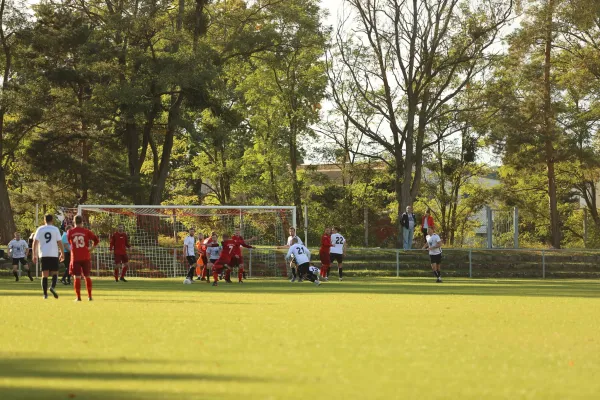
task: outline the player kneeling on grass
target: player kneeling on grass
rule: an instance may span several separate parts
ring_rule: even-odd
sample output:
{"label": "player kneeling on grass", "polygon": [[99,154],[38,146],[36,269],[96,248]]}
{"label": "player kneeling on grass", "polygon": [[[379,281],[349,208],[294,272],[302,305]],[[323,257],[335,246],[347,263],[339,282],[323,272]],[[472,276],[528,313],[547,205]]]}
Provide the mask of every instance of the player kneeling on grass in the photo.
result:
{"label": "player kneeling on grass", "polygon": [[[75,218],[75,228],[68,230],[68,240],[71,247],[71,255],[70,274],[75,278],[74,287],[77,296],[75,301],[81,301],[81,277],[85,279],[88,296],[88,300],[92,302],[92,282],[90,277],[91,265],[91,252],[97,247],[99,240],[97,236],[89,230],[83,227],[83,218],[78,214]],[[91,240],[93,245],[90,251],[89,246]]]}
{"label": "player kneeling on grass", "polygon": [[298,239],[293,237],[292,242],[292,246],[290,247],[286,256],[286,260],[290,261],[293,256],[298,266],[298,274],[300,277],[305,276],[312,282],[316,285],[320,285],[320,280],[319,282],[318,276],[313,273],[315,266],[311,271],[310,258],[310,253],[308,249],[303,245],[298,243]]}
{"label": "player kneeling on grass", "polygon": [[[128,236],[124,230],[124,226],[120,224],[117,231],[111,237],[109,250],[114,251],[114,276],[115,282],[121,281],[126,282],[125,276],[128,269],[128,261],[127,248],[131,247],[129,243]],[[119,265],[121,265],[121,273],[119,279]]]}
{"label": "player kneeling on grass", "polygon": [[15,281],[18,282],[19,280],[18,267],[20,263],[25,269],[30,280],[33,281],[30,268],[28,263],[26,259],[29,252],[28,245],[26,241],[22,239],[19,232],[15,232],[14,239],[9,242],[8,247],[8,251],[9,255],[12,259],[13,274],[15,277]]}
{"label": "player kneeling on grass", "polygon": [[443,243],[439,235],[435,231],[433,227],[428,227],[427,232],[429,233],[426,237],[426,243],[423,248],[428,250],[430,258],[432,270],[434,275],[437,278],[436,283],[442,283],[440,268],[441,267],[442,251],[441,247]]}

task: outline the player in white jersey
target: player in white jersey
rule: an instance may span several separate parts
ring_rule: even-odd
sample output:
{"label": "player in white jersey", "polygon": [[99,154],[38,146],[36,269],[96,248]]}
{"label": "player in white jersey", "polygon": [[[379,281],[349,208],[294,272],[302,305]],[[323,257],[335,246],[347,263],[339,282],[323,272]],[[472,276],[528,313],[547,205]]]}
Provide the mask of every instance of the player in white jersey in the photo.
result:
{"label": "player in white jersey", "polygon": [[[289,227],[289,236],[286,245],[278,247],[281,248],[290,248],[293,244],[293,240],[296,239],[298,244],[303,245],[302,241],[296,234],[296,229],[293,227]],[[295,260],[296,259],[292,259],[289,264],[291,269],[292,277],[289,282],[295,282],[297,278],[300,283],[302,280],[302,275],[297,275],[297,264]]]}
{"label": "player in white jersey", "polygon": [[42,279],[42,286],[44,295],[44,299],[47,299],[48,283],[48,278],[51,271],[52,274],[52,282],[50,290],[54,297],[58,299],[58,295],[55,290],[58,279],[59,262],[64,261],[64,249],[60,232],[58,228],[53,225],[53,216],[49,214],[45,216],[45,224],[37,229],[34,236],[33,249],[33,264],[37,263],[39,257],[41,259]]}
{"label": "player in white jersey", "polygon": [[291,247],[290,247],[286,256],[286,260],[290,261],[293,256],[298,266],[298,272],[301,277],[306,275],[308,279],[316,285],[320,285],[320,281],[318,280],[318,276],[313,273],[310,269],[310,252],[304,245],[300,244],[298,238],[293,238]]}
{"label": "player in white jersey", "polygon": [[335,260],[337,262],[338,268],[339,280],[342,281],[343,279],[343,258],[346,253],[346,241],[344,237],[340,234],[340,228],[335,226],[332,230],[331,238],[331,242],[333,246],[330,249],[330,261],[332,265]]}
{"label": "player in white jersey", "polygon": [[430,226],[427,229],[428,234],[426,237],[426,242],[423,248],[428,250],[430,258],[432,270],[434,275],[437,278],[436,283],[442,283],[440,267],[441,267],[442,251],[441,245],[442,247],[443,242],[439,235],[435,232],[434,227]]}
{"label": "player in white jersey", "polygon": [[18,267],[20,263],[25,269],[30,280],[33,281],[31,274],[31,270],[27,261],[27,257],[29,252],[29,248],[27,241],[22,239],[19,232],[15,232],[14,239],[9,242],[8,247],[8,253],[10,257],[12,257],[13,274],[15,277],[15,281],[18,282],[19,280]]}
{"label": "player in white jersey", "polygon": [[208,270],[207,271],[207,282],[210,283],[210,279],[212,268],[214,264],[219,258],[223,249],[221,245],[215,246],[210,246],[210,244],[218,244],[218,235],[214,232],[213,232],[209,242],[204,241],[207,245],[206,249],[206,253],[208,261],[207,266]]}
{"label": "player in white jersey", "polygon": [[193,276],[195,269],[196,265],[195,244],[195,228],[189,229],[189,234],[184,240],[184,254],[189,265],[189,269],[186,277],[193,283]]}

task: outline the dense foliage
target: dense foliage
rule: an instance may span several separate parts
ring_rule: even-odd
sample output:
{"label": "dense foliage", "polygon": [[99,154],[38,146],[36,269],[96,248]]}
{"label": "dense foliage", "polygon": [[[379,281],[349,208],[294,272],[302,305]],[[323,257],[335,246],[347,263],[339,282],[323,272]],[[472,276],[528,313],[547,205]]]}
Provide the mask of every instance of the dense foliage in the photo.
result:
{"label": "dense foliage", "polygon": [[[427,0],[409,3],[380,0],[348,0],[335,28],[325,26],[325,13],[319,0],[115,0],[43,0],[33,6],[14,0],[0,0],[0,242],[8,242],[14,230],[33,230],[35,205],[46,211],[83,204],[192,204],[297,205],[299,222],[307,205],[311,242],[317,240],[325,226],[340,224],[351,245],[395,246],[400,239],[399,214],[411,203],[420,216],[429,206],[448,245],[472,246],[483,206],[520,210],[521,245],[599,246],[600,220],[596,190],[600,177],[598,138],[600,69],[600,5],[594,0],[539,0],[505,1]],[[495,152],[502,166],[491,165],[483,150]],[[328,175],[316,166],[318,162],[337,172]]]}

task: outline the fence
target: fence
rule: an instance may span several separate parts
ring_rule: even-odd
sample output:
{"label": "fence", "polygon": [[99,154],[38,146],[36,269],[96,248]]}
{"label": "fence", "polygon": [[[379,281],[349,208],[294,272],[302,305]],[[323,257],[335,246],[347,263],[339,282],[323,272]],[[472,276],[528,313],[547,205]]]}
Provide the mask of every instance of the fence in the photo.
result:
{"label": "fence", "polygon": [[[503,249],[444,249],[442,264],[443,275],[449,277],[490,278],[600,278],[600,250]],[[428,253],[424,250],[405,250],[370,248],[349,248],[344,260],[344,275],[351,277],[427,277],[431,276]],[[285,251],[272,248],[257,248],[245,253],[245,260],[249,277],[284,277],[288,275],[288,267],[285,261]],[[130,263],[128,276],[139,277],[183,277],[187,271],[187,267],[182,258],[181,249],[172,249],[169,261],[154,268],[142,264]],[[97,255],[93,258],[92,275],[97,276],[112,276],[112,265],[104,263]],[[11,276],[12,263],[8,260],[0,261],[0,276]],[[311,249],[314,264],[320,266],[318,259],[318,249]],[[335,265],[332,271],[335,276]]]}

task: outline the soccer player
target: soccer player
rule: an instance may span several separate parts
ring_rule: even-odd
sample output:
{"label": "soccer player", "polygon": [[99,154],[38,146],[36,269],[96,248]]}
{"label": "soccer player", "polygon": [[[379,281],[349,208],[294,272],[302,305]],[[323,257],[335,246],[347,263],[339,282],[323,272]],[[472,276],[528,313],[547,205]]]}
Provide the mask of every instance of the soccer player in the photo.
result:
{"label": "soccer player", "polygon": [[210,283],[210,279],[208,275],[211,269],[220,257],[222,251],[222,247],[218,243],[218,237],[216,233],[212,232],[211,238],[205,239],[206,250],[208,261],[207,265],[203,270],[203,278],[206,277],[207,282]]}
{"label": "soccer player", "polygon": [[196,273],[197,277],[196,280],[205,280],[203,276],[203,272],[206,268],[207,262],[206,252],[205,239],[203,233],[199,233],[196,244],[196,248],[198,252],[198,257],[196,269]]}
{"label": "soccer player", "polygon": [[232,261],[233,265],[230,265],[233,267],[238,266],[238,283],[243,283],[243,279],[245,278],[245,272],[241,247],[254,248],[246,243],[256,240],[256,236],[250,239],[246,242],[242,237],[240,228],[235,228],[234,233],[231,238],[233,240],[240,243],[233,248],[234,255]]}
{"label": "soccer player", "polygon": [[[226,274],[230,276],[231,270],[230,264],[234,255],[234,248],[238,242],[231,239],[229,234],[223,234],[222,249],[220,256],[212,266],[213,280],[213,286],[217,286],[218,284],[219,273],[227,266],[227,270]],[[214,247],[218,246],[217,242],[210,245]],[[231,280],[226,278],[226,282],[231,283]]]}
{"label": "soccer player", "polygon": [[[296,234],[296,229],[293,227],[289,227],[289,236],[287,240],[287,244],[284,246],[280,246],[280,248],[290,248],[293,244],[293,239],[297,239],[299,244],[303,245],[302,241]],[[302,276],[297,276],[297,264],[294,258],[290,262],[290,266],[292,273],[292,277],[289,282],[295,282],[297,278],[300,283],[302,280]]]}
{"label": "soccer player", "polygon": [[30,280],[33,281],[30,268],[28,263],[26,259],[29,253],[29,247],[27,241],[22,239],[19,232],[14,232],[14,239],[8,243],[8,253],[10,257],[12,257],[13,274],[15,277],[15,282],[19,281],[18,267],[20,263],[25,269]]}
{"label": "soccer player", "polygon": [[[83,217],[78,214],[75,218],[75,228],[70,229],[67,234],[72,253],[70,271],[71,275],[73,275],[75,280],[74,287],[76,294],[76,302],[81,302],[81,277],[85,279],[88,296],[88,300],[92,302],[92,282],[90,277],[91,265],[91,252],[97,247],[99,240],[97,236],[91,231],[83,227]],[[94,243],[90,250],[90,241]]]}
{"label": "soccer player", "polygon": [[193,276],[195,269],[196,265],[195,244],[195,231],[194,227],[189,229],[189,234],[184,240],[184,246],[183,250],[187,260],[189,268],[186,278],[193,282]]}
{"label": "soccer player", "polygon": [[70,285],[71,283],[70,267],[71,251],[70,245],[68,241],[68,230],[72,229],[72,225],[68,224],[70,225],[66,225],[65,230],[62,235],[62,241],[64,249],[64,261],[63,263],[65,267],[65,271],[61,279],[61,283],[65,285]]}
{"label": "soccer player", "polygon": [[300,244],[298,238],[292,238],[292,245],[289,249],[287,254],[285,258],[289,261],[293,256],[298,266],[298,272],[300,276],[307,276],[307,278],[317,286],[319,286],[320,282],[317,276],[311,271],[310,267],[310,253],[308,249],[302,244]]}
{"label": "soccer player", "polygon": [[343,262],[343,258],[346,253],[346,241],[344,237],[340,233],[340,228],[335,226],[332,230],[331,240],[332,246],[330,249],[330,261],[332,265],[335,260],[338,266],[339,281],[343,281],[343,268],[342,264]]}
{"label": "soccer player", "polygon": [[40,257],[41,258],[42,280],[42,287],[45,300],[47,299],[48,283],[48,277],[52,272],[52,281],[50,291],[57,300],[59,295],[54,291],[58,280],[57,276],[60,262],[64,261],[64,250],[59,229],[53,225],[53,217],[50,213],[44,216],[45,221],[45,225],[38,227],[34,234],[34,238],[32,246],[33,252],[33,256],[32,260],[35,265]]}
{"label": "soccer player", "polygon": [[331,263],[330,253],[330,249],[333,245],[331,242],[331,229],[328,227],[326,227],[321,239],[321,245],[319,253],[321,264],[320,276],[326,281],[328,282],[329,270]]}
{"label": "soccer player", "polygon": [[[124,226],[120,223],[116,232],[111,236],[109,250],[114,252],[114,261],[115,265],[114,270],[114,276],[115,282],[121,281],[126,283],[125,275],[128,269],[128,261],[127,248],[131,248],[128,236],[124,230]],[[121,265],[121,273],[119,279],[119,265]]]}
{"label": "soccer player", "polygon": [[441,247],[443,242],[437,233],[436,234],[433,226],[429,226],[427,229],[428,234],[426,237],[426,243],[423,249],[427,249],[429,253],[432,270],[434,275],[437,278],[436,283],[442,283],[440,268],[441,267],[442,251]]}

